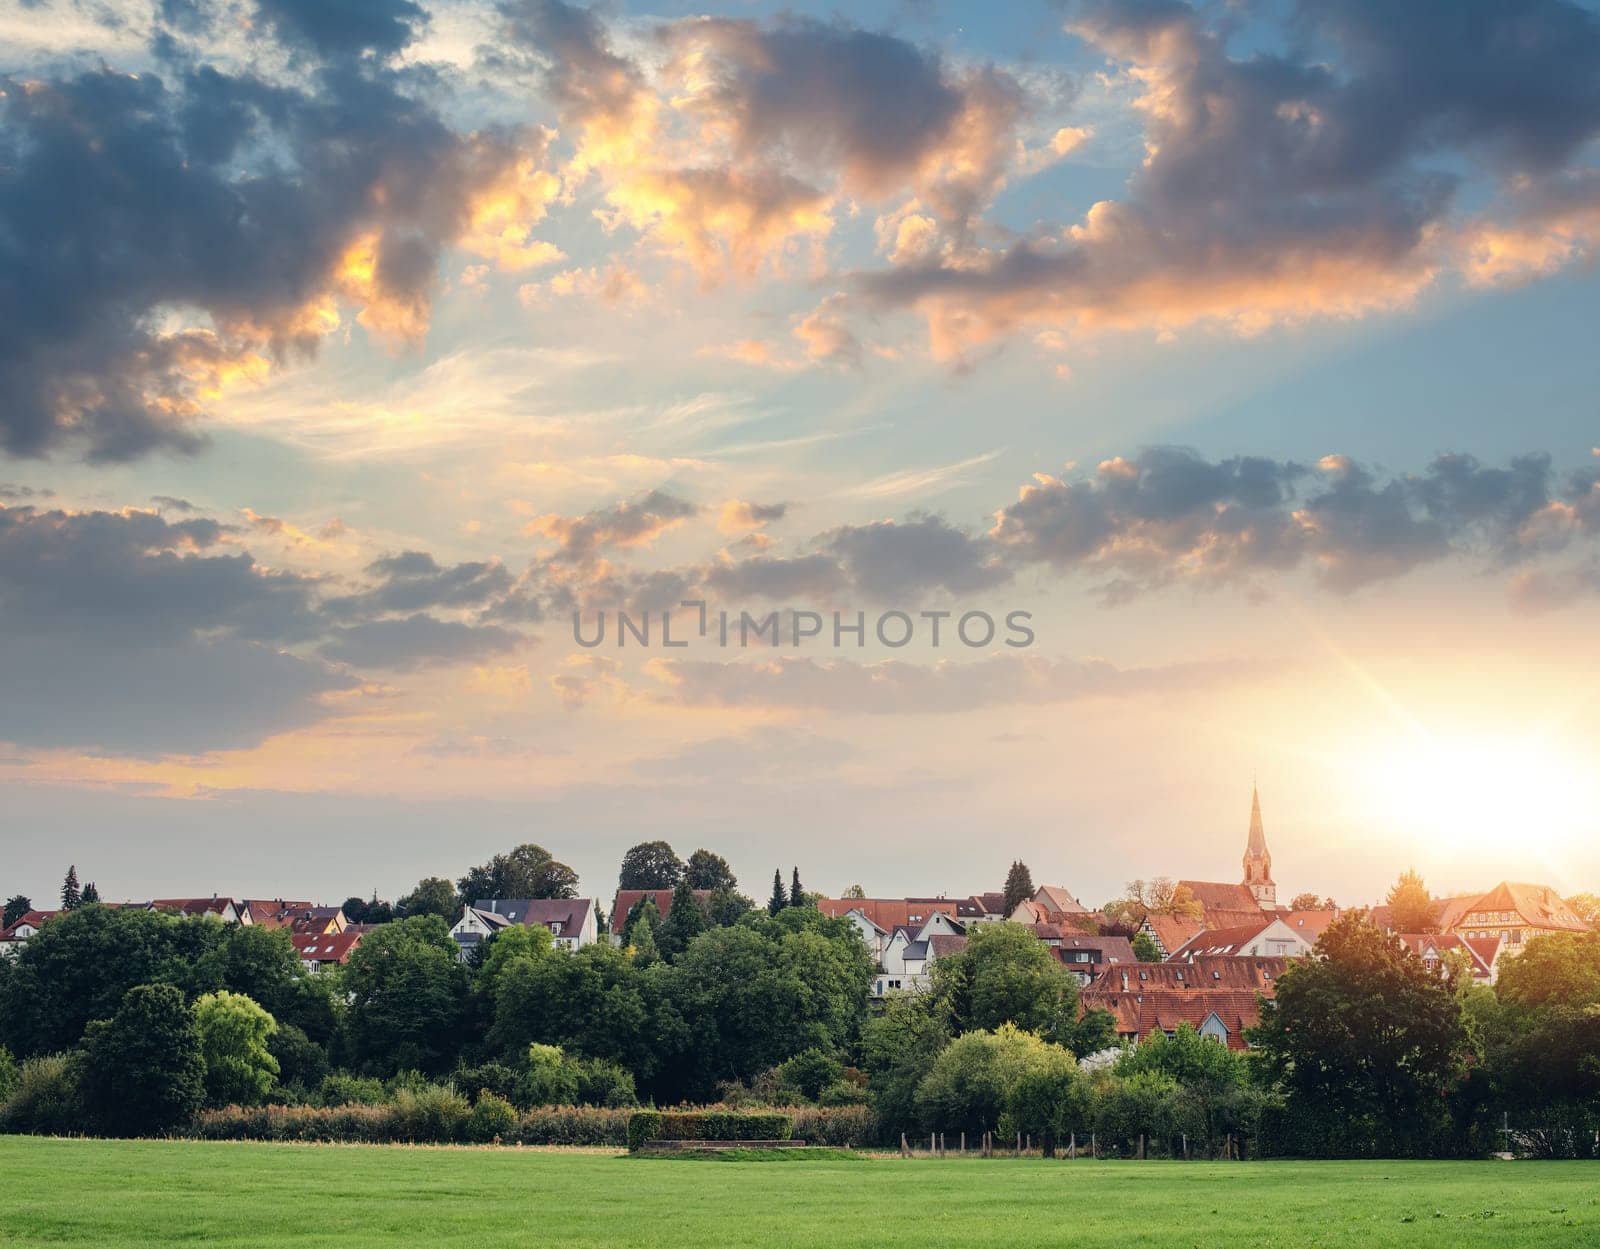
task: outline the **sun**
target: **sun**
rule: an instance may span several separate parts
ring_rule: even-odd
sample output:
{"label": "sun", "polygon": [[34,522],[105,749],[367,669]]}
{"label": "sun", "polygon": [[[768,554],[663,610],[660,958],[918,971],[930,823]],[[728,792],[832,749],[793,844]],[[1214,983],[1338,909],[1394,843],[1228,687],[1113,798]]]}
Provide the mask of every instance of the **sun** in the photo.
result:
{"label": "sun", "polygon": [[1438,733],[1419,730],[1373,750],[1364,768],[1369,804],[1396,832],[1408,832],[1437,847],[1455,846],[1472,851],[1496,850],[1508,857],[1548,854],[1589,842],[1600,832],[1600,770],[1566,744],[1541,734],[1454,730]]}

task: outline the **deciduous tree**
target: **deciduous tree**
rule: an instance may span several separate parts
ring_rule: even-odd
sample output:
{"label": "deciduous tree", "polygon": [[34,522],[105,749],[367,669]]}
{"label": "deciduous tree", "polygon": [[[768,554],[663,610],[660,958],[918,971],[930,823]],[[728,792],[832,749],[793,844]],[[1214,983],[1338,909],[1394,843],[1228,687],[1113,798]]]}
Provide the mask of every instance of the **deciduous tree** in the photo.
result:
{"label": "deciduous tree", "polygon": [[205,1068],[204,1084],[207,1103],[212,1106],[253,1105],[265,1099],[279,1075],[279,1064],[268,1045],[277,1028],[276,1020],[260,1005],[245,995],[222,991],[203,995],[194,1003],[193,1012]]}
{"label": "deciduous tree", "polygon": [[572,898],[577,896],[578,878],[573,869],[557,860],[543,847],[533,843],[523,843],[507,853],[496,855],[487,863],[469,870],[457,883],[460,900],[464,906],[481,899],[507,899]]}
{"label": "deciduous tree", "polygon": [[737,880],[728,863],[723,857],[705,849],[697,849],[690,856],[685,866],[684,874],[692,888],[698,890],[713,891],[724,888],[731,890],[737,887]]}
{"label": "deciduous tree", "polygon": [[102,1130],[113,1135],[161,1135],[186,1123],[203,1104],[205,1068],[198,1030],[181,991],[172,985],[156,984],[131,987],[110,1019],[95,1022],[85,1033],[82,1086],[86,1105]]}
{"label": "deciduous tree", "polygon": [[618,888],[625,890],[661,890],[674,888],[684,874],[684,865],[668,843],[661,840],[638,843],[623,855],[619,871]]}

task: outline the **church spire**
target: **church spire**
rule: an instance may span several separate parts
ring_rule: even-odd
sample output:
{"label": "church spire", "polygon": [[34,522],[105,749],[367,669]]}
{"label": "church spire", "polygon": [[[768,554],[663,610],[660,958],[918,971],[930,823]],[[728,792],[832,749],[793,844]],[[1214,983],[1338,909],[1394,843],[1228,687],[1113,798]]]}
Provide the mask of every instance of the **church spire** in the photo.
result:
{"label": "church spire", "polygon": [[1260,807],[1258,790],[1252,785],[1252,805],[1246,851],[1243,859],[1244,875],[1243,884],[1248,887],[1259,905],[1266,909],[1276,907],[1276,888],[1271,873],[1271,855],[1267,847]]}

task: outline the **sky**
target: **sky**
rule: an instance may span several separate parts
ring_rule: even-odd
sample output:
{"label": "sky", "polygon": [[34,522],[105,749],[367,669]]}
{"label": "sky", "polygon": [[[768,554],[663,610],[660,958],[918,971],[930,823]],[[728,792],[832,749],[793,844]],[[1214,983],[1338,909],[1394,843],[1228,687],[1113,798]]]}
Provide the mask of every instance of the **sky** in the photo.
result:
{"label": "sky", "polygon": [[892,896],[998,889],[1013,858],[1096,905],[1139,876],[1236,880],[1256,784],[1280,889],[1369,903],[1413,865],[1441,895],[1519,879],[1600,892],[1600,351],[1600,10],[1573,0],[774,5],[567,5],[555,0],[0,0],[0,891],[51,899],[69,862],[106,896],[392,897],[532,840],[608,898],[622,851],[647,838],[724,853],[751,895],[797,864],[808,888]]}

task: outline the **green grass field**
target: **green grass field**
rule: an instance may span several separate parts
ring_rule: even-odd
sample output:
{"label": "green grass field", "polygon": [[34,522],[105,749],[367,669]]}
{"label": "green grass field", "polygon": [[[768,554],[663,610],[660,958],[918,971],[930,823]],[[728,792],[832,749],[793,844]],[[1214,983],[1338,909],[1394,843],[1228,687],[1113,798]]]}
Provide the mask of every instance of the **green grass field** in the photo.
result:
{"label": "green grass field", "polygon": [[825,1246],[829,1249],[1040,1244],[1133,1249],[1137,1246],[1299,1249],[1312,1246],[1558,1247],[1600,1244],[1600,1167],[1592,1163],[1204,1163],[946,1159],[821,1159],[799,1164],[638,1159],[594,1153],[517,1150],[58,1140],[0,1137],[0,1244],[8,1246],[194,1244],[353,1249],[381,1246],[518,1246],[607,1247]]}

